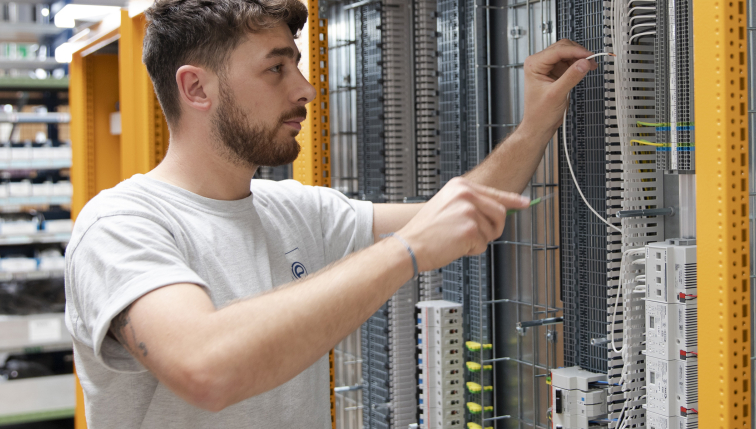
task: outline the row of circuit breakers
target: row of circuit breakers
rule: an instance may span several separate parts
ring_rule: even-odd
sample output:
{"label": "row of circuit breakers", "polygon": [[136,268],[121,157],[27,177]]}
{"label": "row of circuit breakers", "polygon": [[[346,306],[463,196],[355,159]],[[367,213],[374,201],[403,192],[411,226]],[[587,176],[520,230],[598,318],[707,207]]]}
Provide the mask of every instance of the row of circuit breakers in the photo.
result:
{"label": "row of circuit breakers", "polygon": [[[352,66],[330,60],[329,73],[340,76],[337,87],[331,84],[331,118],[348,111],[355,128],[331,129],[332,151],[341,137],[355,136],[357,197],[375,202],[413,202],[431,198],[447,181],[474,168],[512,128],[493,119],[507,115],[516,124],[519,98],[496,96],[522,84],[522,57],[512,57],[513,38],[547,35],[572,39],[593,52],[614,52],[618,60],[605,59],[572,91],[563,140],[559,137],[559,186],[546,191],[558,193],[558,212],[545,214],[558,220],[561,313],[544,316],[563,325],[561,341],[565,368],[539,368],[538,381],[550,391],[541,400],[549,428],[697,428],[696,256],[694,218],[695,164],[690,0],[555,0],[540,2],[513,2],[502,0],[350,0],[328,3],[330,50],[353,45]],[[522,339],[508,337],[512,331],[492,326],[491,299],[509,288],[497,274],[505,262],[489,250],[481,256],[463,258],[438,271],[421,273],[419,280],[407,283],[361,327],[362,425],[365,429],[535,427],[532,413],[506,400],[522,391],[498,369],[504,360],[505,345]],[[553,11],[554,23],[512,30],[510,20],[536,3]],[[339,110],[337,91],[353,91],[356,108]],[[578,184],[589,204],[616,226],[617,232],[595,217],[578,194]],[[260,171],[262,178],[279,178],[291,173],[281,168]],[[574,181],[568,172],[568,160],[576,171]]]}

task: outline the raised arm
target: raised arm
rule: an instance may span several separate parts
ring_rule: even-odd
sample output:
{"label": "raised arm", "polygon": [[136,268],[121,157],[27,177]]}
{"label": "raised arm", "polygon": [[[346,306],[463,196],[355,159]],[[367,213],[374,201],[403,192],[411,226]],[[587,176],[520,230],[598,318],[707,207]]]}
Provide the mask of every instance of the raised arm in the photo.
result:
{"label": "raised arm", "polygon": [[598,67],[595,61],[582,59],[592,55],[590,51],[570,40],[563,39],[542,51],[527,58],[524,63],[525,87],[525,110],[522,121],[515,131],[502,141],[481,164],[465,175],[474,182],[506,191],[521,193],[534,173],[543,155],[547,144],[556,132],[562,121],[563,113],[567,106],[567,98],[571,89],[580,82],[589,71]]}
{"label": "raised arm", "polygon": [[[398,239],[386,239],[305,279],[256,297],[240,301],[218,310],[199,286],[185,284],[167,286],[149,293],[136,301],[111,322],[110,331],[126,349],[174,393],[195,406],[215,411],[283,384],[314,363],[346,336],[355,330],[387,301],[394,292],[413,276],[413,266],[408,251]],[[441,267],[462,256],[484,252],[488,242],[502,233],[507,208],[522,208],[528,204],[518,196],[472,183],[464,179],[455,179],[428,203],[398,234],[414,249],[420,271]]]}
{"label": "raised arm", "polygon": [[[598,67],[593,60],[583,60],[593,53],[574,42],[563,39],[542,51],[527,58],[524,65],[525,77],[525,113],[521,123],[514,132],[501,142],[497,146],[480,165],[464,176],[471,181],[504,191],[521,193],[534,173],[544,153],[547,143],[553,136],[561,123],[569,92],[589,71]],[[376,204],[374,210],[374,234],[377,242],[382,234],[400,229],[420,210],[423,204]]]}

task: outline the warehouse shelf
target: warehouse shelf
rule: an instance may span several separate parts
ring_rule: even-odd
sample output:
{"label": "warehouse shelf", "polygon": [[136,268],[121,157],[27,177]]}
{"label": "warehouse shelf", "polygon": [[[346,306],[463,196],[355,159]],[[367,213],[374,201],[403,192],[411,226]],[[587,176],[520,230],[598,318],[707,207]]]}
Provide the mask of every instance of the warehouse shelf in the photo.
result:
{"label": "warehouse shelf", "polygon": [[71,159],[37,159],[35,160],[24,160],[4,161],[0,161],[0,170],[54,170],[67,168],[71,167]]}
{"label": "warehouse shelf", "polygon": [[59,34],[64,30],[51,24],[17,23],[10,23],[4,22],[0,28],[0,38],[6,42],[22,42],[26,41],[33,42],[37,42],[40,36],[54,36]]}
{"label": "warehouse shelf", "polygon": [[25,209],[35,209],[39,210],[52,205],[69,206],[71,203],[71,196],[64,196],[62,197],[22,197],[0,198],[0,213],[11,213],[23,211]]}
{"label": "warehouse shelf", "polygon": [[64,91],[68,90],[69,84],[69,78],[67,77],[57,79],[53,78],[49,79],[39,79],[28,77],[0,77],[0,90],[26,91],[45,90],[51,90]]}
{"label": "warehouse shelf", "polygon": [[[36,234],[9,236],[0,236],[0,246],[29,244],[42,243],[66,243],[70,241],[71,235],[70,233],[48,233],[41,231]],[[0,278],[2,278],[2,273],[0,273]]]}
{"label": "warehouse shelf", "polygon": [[13,424],[73,417],[75,406],[75,382],[73,374],[51,376],[0,382],[0,424]]}
{"label": "warehouse shelf", "polygon": [[[72,343],[71,337],[65,325],[64,313],[54,313],[52,314],[40,314],[19,316],[13,315],[0,315],[0,353],[14,353],[27,352],[31,350],[37,352],[42,351],[65,350],[71,347]],[[2,407],[2,400],[0,400],[0,407]]]}
{"label": "warehouse shelf", "polygon": [[71,117],[69,113],[49,112],[45,113],[23,112],[15,112],[13,113],[0,113],[0,123],[13,123],[17,124],[30,123],[49,123],[53,124],[58,123],[69,123]]}
{"label": "warehouse shelf", "polygon": [[65,65],[58,62],[53,58],[48,58],[44,59],[0,59],[0,69],[53,69],[65,67]]}

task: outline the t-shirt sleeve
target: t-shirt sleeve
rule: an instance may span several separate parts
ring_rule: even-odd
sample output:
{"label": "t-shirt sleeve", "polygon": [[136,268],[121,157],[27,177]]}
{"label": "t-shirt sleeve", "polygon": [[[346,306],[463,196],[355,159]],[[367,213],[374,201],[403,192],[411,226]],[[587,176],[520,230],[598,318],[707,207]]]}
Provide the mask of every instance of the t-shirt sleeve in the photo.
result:
{"label": "t-shirt sleeve", "polygon": [[107,335],[112,319],[137,299],[158,288],[172,284],[189,283],[207,287],[205,283],[186,263],[180,252],[173,235],[157,222],[137,215],[118,215],[100,218],[87,229],[68,257],[66,277],[72,292],[79,321],[88,338],[79,338],[87,345],[93,348],[96,359],[110,369],[121,372],[140,372],[146,370],[120,343]]}
{"label": "t-shirt sleeve", "polygon": [[373,204],[368,201],[361,201],[348,198],[340,192],[330,188],[316,187],[320,195],[320,216],[325,250],[326,264],[339,260],[351,253],[372,245],[374,241],[373,232]]}

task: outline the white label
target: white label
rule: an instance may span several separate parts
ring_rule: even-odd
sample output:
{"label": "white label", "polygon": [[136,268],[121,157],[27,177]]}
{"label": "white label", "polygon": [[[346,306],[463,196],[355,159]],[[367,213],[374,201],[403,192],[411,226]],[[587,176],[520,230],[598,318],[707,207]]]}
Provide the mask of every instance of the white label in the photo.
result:
{"label": "white label", "polygon": [[29,333],[29,341],[33,343],[41,343],[57,341],[61,340],[61,323],[60,319],[35,319],[29,321],[28,331]]}

